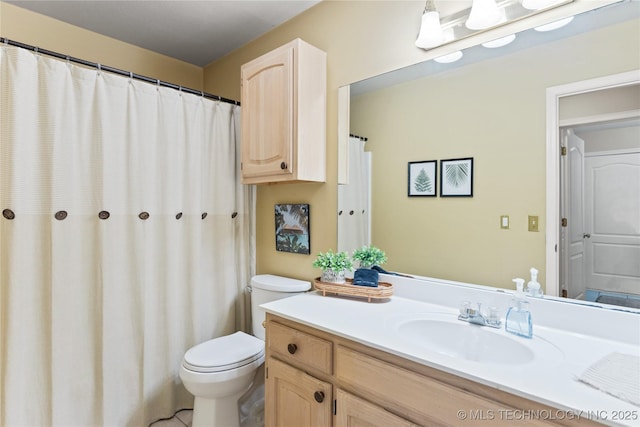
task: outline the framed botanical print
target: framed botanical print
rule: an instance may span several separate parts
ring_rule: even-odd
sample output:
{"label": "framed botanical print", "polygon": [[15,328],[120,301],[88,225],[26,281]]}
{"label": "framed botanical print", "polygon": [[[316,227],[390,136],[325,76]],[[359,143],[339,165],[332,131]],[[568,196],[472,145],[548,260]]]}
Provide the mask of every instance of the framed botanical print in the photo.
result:
{"label": "framed botanical print", "polygon": [[437,194],[437,160],[431,160],[427,161],[408,162],[408,197],[435,197]]}
{"label": "framed botanical print", "polygon": [[440,197],[473,197],[473,158],[462,158],[458,159],[440,160]]}

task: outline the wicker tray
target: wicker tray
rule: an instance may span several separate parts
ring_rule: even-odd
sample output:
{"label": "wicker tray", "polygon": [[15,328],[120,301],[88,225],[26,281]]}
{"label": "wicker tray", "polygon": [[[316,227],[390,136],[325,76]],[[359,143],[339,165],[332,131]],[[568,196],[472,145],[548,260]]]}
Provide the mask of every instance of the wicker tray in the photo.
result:
{"label": "wicker tray", "polygon": [[367,301],[370,302],[374,299],[383,299],[388,298],[393,295],[393,286],[391,283],[383,282],[379,282],[376,288],[371,287],[352,285],[352,279],[347,279],[347,283],[343,284],[330,283],[321,281],[319,277],[314,280],[314,289],[321,291],[322,295],[333,294],[367,298]]}

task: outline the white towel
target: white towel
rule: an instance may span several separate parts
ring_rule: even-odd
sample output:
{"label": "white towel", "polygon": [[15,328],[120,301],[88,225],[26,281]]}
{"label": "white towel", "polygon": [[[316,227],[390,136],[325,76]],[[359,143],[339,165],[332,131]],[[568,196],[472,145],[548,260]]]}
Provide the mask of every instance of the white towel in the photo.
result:
{"label": "white towel", "polygon": [[612,353],[598,361],[588,368],[585,371],[578,379],[587,384],[611,395],[640,407],[640,356],[618,353]]}

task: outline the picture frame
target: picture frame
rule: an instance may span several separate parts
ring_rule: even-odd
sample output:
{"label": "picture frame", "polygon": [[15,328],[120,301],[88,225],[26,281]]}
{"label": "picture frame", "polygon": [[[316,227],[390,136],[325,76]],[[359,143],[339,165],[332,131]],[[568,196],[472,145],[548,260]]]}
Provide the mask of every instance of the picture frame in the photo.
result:
{"label": "picture frame", "polygon": [[471,156],[467,158],[448,159],[440,161],[440,197],[473,197],[474,160]]}
{"label": "picture frame", "polygon": [[408,197],[437,197],[437,160],[427,160],[423,161],[408,162],[408,172],[407,191]]}
{"label": "picture frame", "polygon": [[275,204],[275,232],[276,250],[279,251],[310,255],[310,204]]}

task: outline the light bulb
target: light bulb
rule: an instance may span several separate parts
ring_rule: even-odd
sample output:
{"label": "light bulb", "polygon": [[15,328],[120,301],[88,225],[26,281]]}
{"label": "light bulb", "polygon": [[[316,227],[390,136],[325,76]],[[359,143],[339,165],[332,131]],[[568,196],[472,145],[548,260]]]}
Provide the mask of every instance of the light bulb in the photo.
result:
{"label": "light bulb", "polygon": [[462,58],[463,54],[462,51],[457,51],[452,53],[435,58],[433,60],[439,63],[451,63],[457,61]]}
{"label": "light bulb", "polygon": [[473,0],[471,11],[468,19],[465,24],[468,29],[475,30],[480,30],[488,28],[497,24],[501,17],[498,6],[494,0]]}
{"label": "light bulb", "polygon": [[534,28],[534,30],[541,32],[552,31],[560,28],[563,27],[571,22],[574,18],[575,17],[571,16],[566,18],[546,24]]}
{"label": "light bulb", "polygon": [[563,0],[522,0],[521,4],[523,8],[531,10],[540,10],[551,6],[556,3],[558,3]]}
{"label": "light bulb", "polygon": [[425,11],[422,17],[420,32],[415,43],[418,47],[425,49],[432,48],[441,44],[442,44],[444,38],[440,20],[439,12],[435,11]]}
{"label": "light bulb", "polygon": [[515,40],[516,36],[515,34],[513,34],[493,40],[483,43],[482,42],[482,46],[489,48],[496,48],[505,46],[509,44]]}

